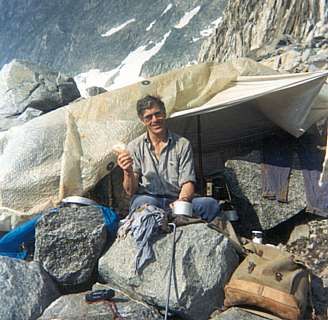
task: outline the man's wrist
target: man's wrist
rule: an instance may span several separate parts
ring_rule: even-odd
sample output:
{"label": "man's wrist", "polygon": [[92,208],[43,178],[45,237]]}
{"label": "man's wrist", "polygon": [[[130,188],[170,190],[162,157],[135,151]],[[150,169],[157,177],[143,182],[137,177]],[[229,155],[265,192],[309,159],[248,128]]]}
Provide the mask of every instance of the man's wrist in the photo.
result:
{"label": "man's wrist", "polygon": [[130,176],[134,176],[133,170],[125,170],[123,171],[125,176],[130,177]]}
{"label": "man's wrist", "polygon": [[179,201],[183,201],[190,202],[192,201],[192,197],[182,196],[181,195],[178,199]]}

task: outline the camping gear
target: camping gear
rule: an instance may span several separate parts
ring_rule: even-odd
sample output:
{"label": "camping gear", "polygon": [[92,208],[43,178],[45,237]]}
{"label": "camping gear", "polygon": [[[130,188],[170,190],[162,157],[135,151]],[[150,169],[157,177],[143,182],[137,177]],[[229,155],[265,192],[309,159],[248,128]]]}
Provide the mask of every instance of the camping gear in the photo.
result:
{"label": "camping gear", "polygon": [[217,153],[220,145],[267,132],[277,125],[298,135],[302,134],[313,123],[326,116],[327,106],[325,102],[326,97],[319,95],[320,100],[313,101],[324,83],[327,73],[323,72],[291,75],[287,74],[266,75],[277,73],[250,60],[242,59],[237,62],[223,64],[205,63],[176,70],[151,78],[145,85],[141,82],[87,99],[76,102],[31,120],[25,124],[0,134],[0,206],[24,212],[37,212],[54,205],[70,194],[82,195],[91,190],[108,173],[107,164],[117,160],[112,148],[118,142],[127,143],[145,131],[135,114],[135,102],[147,94],[162,96],[167,110],[169,128],[175,132],[184,136],[190,140],[193,146],[197,146],[197,114],[201,125],[202,153],[206,155]]}
{"label": "camping gear", "polygon": [[223,212],[224,216],[227,220],[232,222],[234,221],[238,221],[239,219],[237,212],[235,209],[231,209],[229,210],[224,210]]}
{"label": "camping gear", "polygon": [[227,87],[230,82],[238,78],[238,70],[229,64],[204,63],[171,71],[125,87],[75,102],[34,119],[23,125],[7,131],[0,134],[0,161],[2,165],[0,169],[0,207],[6,207],[21,211],[34,212],[36,205],[39,211],[43,210],[45,206],[53,206],[64,198],[71,195],[83,195],[92,190],[99,181],[108,174],[107,165],[111,162],[116,163],[117,157],[113,151],[113,147],[118,143],[128,143],[146,131],[136,114],[136,104],[137,100],[147,95],[154,95],[163,97],[168,116],[175,111],[199,106],[207,102],[217,93]]}
{"label": "camping gear", "polygon": [[105,225],[108,232],[108,236],[110,240],[111,240],[115,239],[118,229],[119,225],[119,221],[120,219],[118,215],[112,208],[104,206],[98,205],[96,207],[100,208],[102,211],[105,222]]}
{"label": "camping gear", "polygon": [[173,215],[178,216],[178,215],[182,215],[190,217],[192,217],[192,202],[182,201],[179,200],[174,202],[173,211]]}
{"label": "camping gear", "polygon": [[82,205],[86,206],[93,205],[98,205],[97,202],[94,201],[90,199],[84,197],[78,196],[71,196],[64,198],[61,202],[62,204],[71,206],[76,204],[77,205]]}
{"label": "camping gear", "polygon": [[243,262],[237,268],[233,274],[229,282],[225,287],[225,297],[224,304],[226,307],[239,306],[246,306],[264,311],[287,320],[297,320],[301,319],[306,309],[308,302],[308,292],[310,287],[308,273],[304,265],[297,261],[293,256],[274,247],[265,245],[257,244],[251,242],[244,246],[248,253]]}
{"label": "camping gear", "polygon": [[175,247],[176,229],[176,225],[173,223],[171,223],[167,224],[173,227],[173,238],[171,254],[170,262],[169,267],[168,283],[167,286],[166,298],[165,315],[164,320],[167,320],[169,308],[169,304],[171,285],[171,281],[172,277],[173,267],[175,252]]}
{"label": "camping gear", "polygon": [[109,300],[115,296],[115,291],[111,289],[104,289],[100,290],[96,290],[86,294],[85,297],[85,301],[88,302],[94,302],[104,300]]}
{"label": "camping gear", "polygon": [[[34,252],[35,234],[35,227],[41,216],[41,214],[38,214],[28,221],[22,224],[10,231],[0,238],[0,256],[6,256],[18,259],[26,259],[30,253]],[[50,212],[56,213],[59,210],[54,209]]]}
{"label": "camping gear", "polygon": [[234,221],[238,221],[239,219],[239,217],[237,211],[234,207],[232,203],[232,199],[230,191],[228,186],[226,182],[224,182],[225,186],[225,190],[227,194],[228,198],[227,200],[221,203],[220,204],[220,209],[223,215],[227,220],[232,222]]}

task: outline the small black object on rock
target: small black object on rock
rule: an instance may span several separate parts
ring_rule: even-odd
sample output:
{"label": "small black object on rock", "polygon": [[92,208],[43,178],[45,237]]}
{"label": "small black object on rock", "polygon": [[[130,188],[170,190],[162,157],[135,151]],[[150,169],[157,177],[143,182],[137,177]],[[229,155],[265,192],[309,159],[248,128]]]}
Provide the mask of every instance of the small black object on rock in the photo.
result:
{"label": "small black object on rock", "polygon": [[92,292],[85,295],[85,301],[88,302],[95,302],[103,300],[108,300],[112,299],[115,295],[115,291],[111,289],[104,289],[102,290],[97,290]]}

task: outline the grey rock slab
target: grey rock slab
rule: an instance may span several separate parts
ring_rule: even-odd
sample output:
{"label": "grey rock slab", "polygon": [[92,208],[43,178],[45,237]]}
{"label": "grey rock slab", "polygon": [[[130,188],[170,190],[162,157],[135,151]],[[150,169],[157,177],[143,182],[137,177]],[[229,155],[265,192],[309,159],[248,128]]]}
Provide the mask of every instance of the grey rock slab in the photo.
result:
{"label": "grey rock slab", "polygon": [[85,302],[85,295],[91,291],[81,292],[83,293],[70,294],[62,296],[52,303],[44,312],[38,320],[82,320],[115,320],[119,319],[130,320],[135,320],[139,319],[146,320],[159,320],[163,318],[157,310],[145,305],[131,300],[126,296],[117,292],[116,292],[115,297],[108,301],[101,301],[90,303]]}
{"label": "grey rock slab", "polygon": [[107,233],[102,212],[100,208],[89,206],[84,207],[72,208],[68,207],[59,209],[58,213],[49,212],[43,215],[36,228],[36,232],[35,253],[34,260],[39,261],[47,272],[56,280],[61,287],[67,290],[72,290],[81,286],[88,285],[92,279],[93,274],[99,258],[105,246],[107,238]]}
{"label": "grey rock slab", "polygon": [[0,319],[7,320],[11,319],[20,320],[30,320],[35,319],[42,314],[46,307],[60,295],[58,290],[55,284],[52,280],[42,269],[38,263],[34,262],[28,262],[7,257],[0,257]]}
{"label": "grey rock slab", "polygon": [[252,158],[259,158],[258,151],[253,151],[244,160],[228,160],[226,163],[225,176],[231,189],[232,196],[240,218],[239,227],[240,225],[249,236],[250,230],[258,228],[265,230],[272,228],[280,223],[297,214],[306,207],[306,199],[303,175],[301,170],[293,169],[290,176],[289,182],[288,199],[288,203],[282,203],[275,200],[266,199],[262,197],[262,187],[261,164]]}
{"label": "grey rock slab", "polygon": [[304,238],[309,238],[310,234],[310,228],[308,224],[299,224],[301,225],[296,225],[289,236],[287,244],[290,244],[299,239]]}
{"label": "grey rock slab", "polygon": [[[21,117],[18,122],[14,120],[28,108],[38,110],[43,112],[47,112],[63,106],[81,96],[73,79],[58,72],[51,71],[48,68],[20,60],[15,60],[3,66],[0,72],[0,93],[1,97],[0,104],[0,117],[8,121],[12,120],[12,125],[16,125],[28,120],[32,116],[36,116],[39,114],[29,112],[30,115]],[[10,127],[9,122],[6,127]]]}
{"label": "grey rock slab", "polygon": [[[211,320],[254,320],[273,319],[260,316],[237,307],[233,307],[219,314],[212,315]],[[274,319],[279,319],[281,318],[274,317]]]}
{"label": "grey rock slab", "polygon": [[[176,247],[172,281],[171,286],[170,309],[180,313],[189,319],[206,320],[215,309],[223,304],[224,295],[223,288],[238,264],[239,258],[229,240],[221,234],[202,224],[195,224],[177,228]],[[135,275],[134,264],[137,251],[135,243],[130,234],[124,239],[117,240],[99,261],[99,274],[109,285],[120,290],[135,299],[163,308],[165,307],[173,234],[171,233],[157,238],[153,246],[155,253],[156,260],[146,267],[141,275]]]}

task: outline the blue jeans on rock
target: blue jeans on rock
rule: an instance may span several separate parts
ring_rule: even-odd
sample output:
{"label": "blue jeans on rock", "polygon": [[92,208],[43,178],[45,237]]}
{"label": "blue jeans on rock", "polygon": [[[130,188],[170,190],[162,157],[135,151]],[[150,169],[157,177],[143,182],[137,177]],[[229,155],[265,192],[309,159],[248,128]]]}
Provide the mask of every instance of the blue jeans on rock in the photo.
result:
{"label": "blue jeans on rock", "polygon": [[[208,197],[195,197],[192,202],[193,213],[197,216],[209,222],[211,221],[220,214],[219,204],[214,198]],[[169,205],[176,199],[159,196],[151,195],[137,194],[132,197],[130,205],[130,212],[145,204],[150,204],[160,208],[166,210],[170,209]]]}

